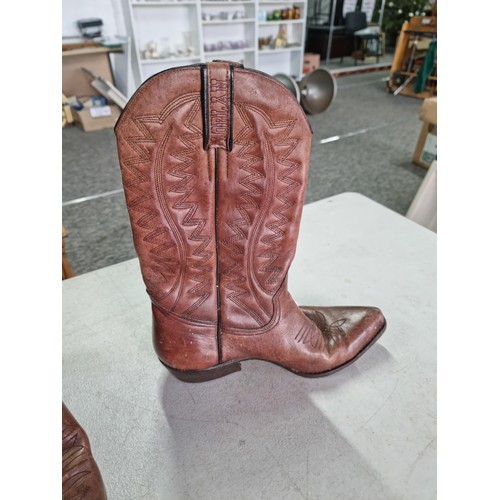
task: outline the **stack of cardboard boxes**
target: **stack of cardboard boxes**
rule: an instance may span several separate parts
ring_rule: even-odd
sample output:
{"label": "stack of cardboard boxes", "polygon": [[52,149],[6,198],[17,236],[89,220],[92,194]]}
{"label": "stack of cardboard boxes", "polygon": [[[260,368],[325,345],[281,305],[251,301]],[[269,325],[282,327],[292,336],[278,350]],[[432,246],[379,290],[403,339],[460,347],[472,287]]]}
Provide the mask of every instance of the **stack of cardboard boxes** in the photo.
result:
{"label": "stack of cardboard boxes", "polygon": [[412,161],[416,164],[424,168],[429,168],[433,161],[437,159],[437,97],[433,97],[424,99],[420,112],[419,117],[423,122],[420,134],[414,153]]}
{"label": "stack of cardboard boxes", "polygon": [[[122,110],[115,104],[104,99],[91,84],[92,78],[82,69],[84,68],[108,81],[113,82],[113,77],[109,57],[109,53],[105,48],[88,47],[72,50],[62,50],[62,86],[63,100],[69,102],[72,118],[65,123],[73,121],[84,131],[91,131],[114,127],[117,120]],[[68,110],[68,104],[66,104],[66,113]]]}
{"label": "stack of cardboard boxes", "polygon": [[320,54],[310,53],[305,52],[303,62],[303,73],[306,74],[311,72],[320,67]]}

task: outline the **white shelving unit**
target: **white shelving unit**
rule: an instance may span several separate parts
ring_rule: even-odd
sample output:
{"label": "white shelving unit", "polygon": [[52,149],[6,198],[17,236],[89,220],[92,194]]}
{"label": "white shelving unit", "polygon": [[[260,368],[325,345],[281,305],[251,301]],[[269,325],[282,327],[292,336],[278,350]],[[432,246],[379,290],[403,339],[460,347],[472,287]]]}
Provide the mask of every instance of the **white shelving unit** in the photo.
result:
{"label": "white shelving unit", "polygon": [[[293,77],[297,80],[301,79],[303,75],[303,57],[305,44],[307,5],[307,0],[294,2],[285,0],[274,0],[263,1],[257,0],[259,12],[267,14],[274,11],[288,8],[299,7],[300,11],[300,19],[293,19],[272,21],[264,20],[259,21],[257,27],[259,39],[271,35],[276,38],[281,25],[285,24],[287,31],[287,37],[289,46],[275,49],[263,48],[259,49],[258,54],[258,69],[269,74],[283,73]],[[259,15],[259,20],[263,17]]]}
{"label": "white shelving unit", "polygon": [[255,30],[256,16],[256,1],[219,1],[201,0],[200,5],[202,24],[201,37],[203,41],[202,45],[203,63],[215,59],[226,59],[240,62],[248,67],[256,67],[256,34]]}
{"label": "white shelving unit", "polygon": [[[271,0],[122,0],[126,27],[132,43],[132,68],[137,87],[148,78],[160,71],[177,66],[206,62],[216,59],[223,59],[241,62],[245,67],[258,69],[269,74],[285,73],[300,81],[302,75],[306,27],[307,1]],[[262,45],[259,40],[278,36],[280,28],[286,30],[287,44],[281,47],[270,48]],[[294,8],[301,13],[298,19],[267,20],[274,12]],[[154,57],[148,58],[147,48],[153,43],[155,47]]]}

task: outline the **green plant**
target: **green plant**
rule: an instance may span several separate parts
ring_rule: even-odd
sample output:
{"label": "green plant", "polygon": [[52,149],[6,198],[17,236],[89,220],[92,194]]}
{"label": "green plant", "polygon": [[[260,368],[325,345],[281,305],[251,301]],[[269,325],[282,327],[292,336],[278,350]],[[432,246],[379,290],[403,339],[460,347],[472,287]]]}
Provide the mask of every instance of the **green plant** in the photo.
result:
{"label": "green plant", "polygon": [[391,0],[386,2],[383,14],[382,28],[389,36],[397,34],[401,29],[404,22],[415,16],[423,16],[431,14],[432,6],[433,2],[428,0]]}

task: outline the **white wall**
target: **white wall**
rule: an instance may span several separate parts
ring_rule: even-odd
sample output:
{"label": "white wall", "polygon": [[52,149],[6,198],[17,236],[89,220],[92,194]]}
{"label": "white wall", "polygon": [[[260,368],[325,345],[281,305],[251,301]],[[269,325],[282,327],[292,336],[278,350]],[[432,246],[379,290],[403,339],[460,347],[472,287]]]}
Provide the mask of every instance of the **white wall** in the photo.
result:
{"label": "white wall", "polygon": [[[122,4],[122,0],[62,0],[61,8],[62,20],[62,37],[68,36],[71,37],[81,35],[76,23],[78,19],[93,18],[100,18],[103,22],[102,36],[107,37],[115,37],[116,35],[127,36],[123,15]],[[130,67],[130,47],[128,46],[123,54],[110,54],[110,59],[113,71],[115,83],[119,90],[128,97],[132,94],[136,87]]]}
{"label": "white wall", "polygon": [[79,36],[80,32],[76,23],[78,19],[93,18],[100,18],[103,22],[102,36],[111,37],[117,35],[126,35],[122,11],[121,0],[62,0],[62,36]]}

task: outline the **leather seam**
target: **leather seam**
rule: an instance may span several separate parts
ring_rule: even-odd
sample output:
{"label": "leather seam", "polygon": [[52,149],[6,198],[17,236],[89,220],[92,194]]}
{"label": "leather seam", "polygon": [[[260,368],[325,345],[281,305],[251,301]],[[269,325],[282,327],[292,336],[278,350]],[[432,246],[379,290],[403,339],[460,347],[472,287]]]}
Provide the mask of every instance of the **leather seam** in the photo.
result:
{"label": "leather seam", "polygon": [[190,323],[201,326],[216,326],[216,322],[200,320],[192,317],[181,314],[176,313],[173,311],[166,309],[157,302],[150,297],[152,305],[158,309],[163,315],[168,316],[172,316],[178,320],[186,323]]}
{"label": "leather seam", "polygon": [[272,300],[273,306],[273,314],[267,324],[260,328],[254,329],[246,329],[246,331],[239,330],[232,327],[223,329],[222,334],[226,335],[230,335],[238,337],[241,336],[248,337],[262,335],[267,333],[273,328],[277,325],[281,318],[281,308],[280,299],[282,295],[285,291],[284,289],[286,282],[286,278],[282,283],[280,287],[275,295]]}

